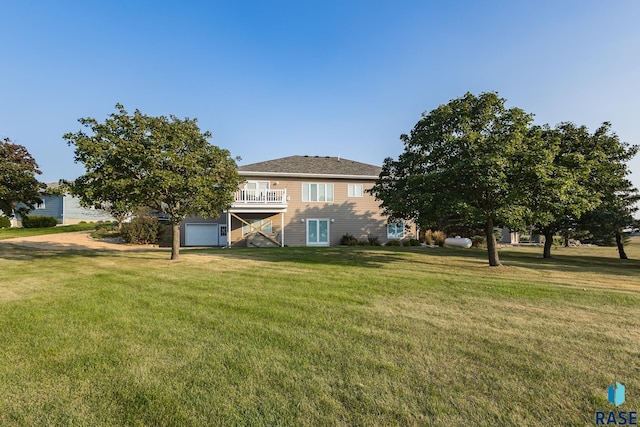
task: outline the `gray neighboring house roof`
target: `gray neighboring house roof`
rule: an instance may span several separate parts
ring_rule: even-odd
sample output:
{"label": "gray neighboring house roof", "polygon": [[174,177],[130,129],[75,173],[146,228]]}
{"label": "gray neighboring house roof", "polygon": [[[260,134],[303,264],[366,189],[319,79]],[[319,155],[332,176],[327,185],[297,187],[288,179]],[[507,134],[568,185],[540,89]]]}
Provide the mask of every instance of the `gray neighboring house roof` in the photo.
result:
{"label": "gray neighboring house roof", "polygon": [[294,175],[328,175],[373,177],[377,178],[381,171],[381,167],[354,161],[338,157],[320,156],[303,156],[297,155],[240,166],[238,169],[240,173],[247,172]]}

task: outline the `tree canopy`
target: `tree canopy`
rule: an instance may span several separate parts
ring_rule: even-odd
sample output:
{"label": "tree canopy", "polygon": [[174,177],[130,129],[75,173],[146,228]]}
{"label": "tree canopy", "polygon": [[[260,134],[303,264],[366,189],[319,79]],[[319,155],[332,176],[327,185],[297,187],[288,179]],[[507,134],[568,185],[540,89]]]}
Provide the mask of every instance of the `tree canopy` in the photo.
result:
{"label": "tree canopy", "polygon": [[585,212],[596,207],[599,203],[599,190],[593,188],[590,184],[595,160],[589,153],[590,140],[591,136],[585,126],[576,126],[572,123],[566,122],[558,124],[554,129],[546,125],[540,128],[546,149],[551,153],[551,160],[547,167],[549,172],[546,177],[537,179],[530,182],[530,200],[534,211],[538,212],[537,220],[531,224],[545,236],[545,243],[543,251],[543,257],[550,258],[553,237],[557,232],[571,228],[577,218]]}
{"label": "tree canopy", "polygon": [[92,132],[67,133],[63,137],[71,145],[75,145],[75,161],[85,164],[86,173],[72,184],[73,191],[86,203],[108,208],[119,213],[129,213],[140,207],[148,207],[165,214],[172,225],[173,244],[171,259],[178,259],[180,239],[179,225],[187,216],[216,217],[233,202],[233,194],[241,180],[237,172],[237,164],[228,151],[210,144],[211,132],[201,132],[195,119],[180,119],[172,115],[155,117],[144,115],[137,109],[131,116],[122,105],[116,104],[117,113],[112,113],[103,124],[92,118],[83,118],[78,120]]}
{"label": "tree canopy", "polygon": [[41,202],[41,192],[47,187],[36,179],[36,175],[41,173],[35,160],[24,146],[12,143],[9,138],[0,139],[0,210],[5,216],[10,217],[14,215],[14,211],[19,203],[21,203],[26,206],[24,214],[27,211],[33,209],[36,204]]}
{"label": "tree canopy", "polygon": [[490,266],[500,265],[493,230],[496,225],[518,229],[531,225],[546,236],[543,257],[549,257],[554,235],[558,232],[583,227],[615,235],[622,256],[619,233],[631,220],[639,194],[626,178],[628,171],[626,162],[638,152],[638,147],[620,142],[607,121],[591,135],[586,127],[564,122],[554,127],[532,125],[532,116],[517,108],[505,108],[505,101],[495,93],[483,93],[477,96],[468,93],[423,115],[409,135],[401,135],[405,150],[397,159],[387,158],[377,181],[371,191],[381,203],[384,212],[392,219],[408,219],[417,222],[423,230],[444,223],[473,228],[484,227]]}
{"label": "tree canopy", "polygon": [[[536,227],[545,235],[544,258],[550,258],[553,235],[560,231],[568,237],[577,228],[588,228],[600,232],[605,230],[613,236],[615,232],[630,223],[624,224],[627,220],[631,220],[637,192],[626,178],[628,174],[627,162],[636,154],[638,148],[620,141],[617,135],[611,131],[611,123],[605,122],[591,134],[585,126],[577,126],[569,122],[562,122],[553,129],[546,126],[544,130],[545,139],[548,145],[557,145],[552,164],[554,172],[551,182],[532,181],[534,208],[542,213],[542,220],[536,223]],[[611,222],[615,218],[615,224]]]}
{"label": "tree canopy", "polygon": [[588,211],[577,221],[576,228],[589,231],[593,240],[599,244],[610,244],[614,239],[621,259],[627,258],[623,245],[623,229],[631,225],[635,222],[633,215],[638,209],[637,204],[640,199],[640,194],[627,178],[629,172],[627,162],[637,154],[639,146],[621,142],[616,134],[612,132],[610,123],[606,122],[591,135],[591,141],[587,148],[589,154],[593,159],[593,165],[588,183],[588,187],[591,192],[598,195],[599,203],[595,208]]}
{"label": "tree canopy", "polygon": [[521,225],[533,217],[527,197],[529,176],[545,170],[539,164],[548,162],[549,156],[542,150],[538,150],[542,145],[539,133],[531,133],[532,116],[518,108],[505,108],[505,101],[495,93],[483,93],[478,96],[467,93],[462,97],[451,101],[422,116],[409,135],[401,135],[405,150],[397,160],[386,158],[379,178],[371,191],[381,203],[384,212],[392,218],[414,220],[422,227],[428,227],[446,216],[465,225],[484,228],[487,241],[489,263],[492,267],[500,265],[493,228],[497,225]]}

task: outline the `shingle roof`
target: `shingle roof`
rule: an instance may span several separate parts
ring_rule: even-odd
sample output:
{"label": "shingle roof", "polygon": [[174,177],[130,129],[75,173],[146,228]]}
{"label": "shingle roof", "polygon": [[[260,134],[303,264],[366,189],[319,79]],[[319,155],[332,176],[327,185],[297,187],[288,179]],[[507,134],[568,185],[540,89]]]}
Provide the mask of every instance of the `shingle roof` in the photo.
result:
{"label": "shingle roof", "polygon": [[[54,182],[46,183],[47,189],[56,189],[60,187],[61,185],[60,181],[56,182]],[[73,182],[72,180],[71,182]]]}
{"label": "shingle roof", "polygon": [[337,157],[321,156],[290,156],[282,158],[240,166],[238,171],[257,172],[297,174],[316,174],[339,175],[364,176],[379,176],[381,167]]}

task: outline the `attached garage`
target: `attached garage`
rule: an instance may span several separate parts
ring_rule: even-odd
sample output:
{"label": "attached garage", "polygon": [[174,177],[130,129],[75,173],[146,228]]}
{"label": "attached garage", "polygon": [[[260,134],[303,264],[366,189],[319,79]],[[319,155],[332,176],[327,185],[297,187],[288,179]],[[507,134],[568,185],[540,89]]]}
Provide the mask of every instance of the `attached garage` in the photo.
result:
{"label": "attached garage", "polygon": [[219,237],[218,224],[200,224],[194,223],[194,224],[185,224],[185,246],[219,246]]}

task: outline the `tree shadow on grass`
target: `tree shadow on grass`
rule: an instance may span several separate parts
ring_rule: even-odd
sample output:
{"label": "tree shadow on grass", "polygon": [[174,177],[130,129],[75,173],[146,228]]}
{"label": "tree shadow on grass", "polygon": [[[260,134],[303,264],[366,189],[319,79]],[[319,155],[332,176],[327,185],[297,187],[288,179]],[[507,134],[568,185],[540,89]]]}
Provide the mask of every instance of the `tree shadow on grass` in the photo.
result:
{"label": "tree shadow on grass", "polygon": [[[466,259],[479,267],[488,266],[486,250],[478,249],[407,247],[350,247],[304,248],[286,248],[231,250],[224,255],[236,259],[256,259],[275,262],[301,262],[309,264],[327,264],[375,267],[386,263],[398,261],[407,262],[428,263],[430,257],[444,258],[453,257]],[[540,253],[524,252],[502,248],[500,252],[500,258],[504,266],[526,268],[540,272],[547,270],[569,273],[582,273],[605,274],[637,278],[640,271],[640,260],[623,260],[613,257],[606,257],[595,255],[556,255],[550,259],[543,259]],[[407,254],[425,255],[423,257],[409,258]]]}
{"label": "tree shadow on grass", "polygon": [[501,251],[500,256],[506,265],[543,270],[551,270],[569,273],[573,272],[582,273],[606,274],[633,277],[638,278],[640,271],[640,260],[635,260],[631,259],[625,260],[613,257],[574,255],[558,254],[549,259],[544,259],[540,254],[526,253],[514,251]]}
{"label": "tree shadow on grass", "polygon": [[303,247],[263,248],[202,249],[196,249],[183,252],[195,255],[208,256],[213,254],[229,260],[229,262],[258,261],[280,263],[298,263],[310,265],[327,265],[377,268],[384,264],[400,261],[407,262],[407,256],[400,251],[389,251],[381,247],[356,247],[334,246],[321,248]]}
{"label": "tree shadow on grass", "polygon": [[[145,248],[124,250],[105,249],[97,248],[75,244],[71,245],[67,244],[59,244],[47,242],[46,247],[43,245],[33,245],[3,242],[0,242],[0,259],[20,261],[28,261],[36,259],[69,258],[116,256],[125,257],[129,254],[135,254],[135,258],[140,258],[142,253],[158,250]],[[169,254],[166,250],[160,253]],[[144,257],[151,259],[157,259],[154,257]]]}
{"label": "tree shadow on grass", "polygon": [[[428,263],[430,257],[444,258],[448,257],[465,258],[471,260],[480,267],[488,265],[486,251],[479,249],[406,247],[356,247],[333,246],[319,248],[307,247],[208,249],[183,249],[180,253],[201,256],[217,255],[231,262],[254,261],[342,266],[376,268],[388,263],[403,262]],[[623,260],[613,257],[558,254],[549,259],[542,259],[542,254],[502,248],[499,253],[504,266],[510,266],[531,269],[543,274],[544,270],[563,272],[605,274],[638,278],[640,271],[640,260]],[[95,248],[78,244],[59,244],[48,242],[46,247],[6,242],[0,242],[0,259],[22,261],[37,259],[94,257],[130,257],[161,260],[168,255],[168,248],[139,248],[124,250]],[[415,257],[409,254],[425,255]]]}
{"label": "tree shadow on grass", "polygon": [[[524,252],[512,249],[503,248],[499,251],[501,263],[507,267],[517,267],[533,269],[538,271],[549,270],[568,273],[574,272],[580,273],[607,274],[632,277],[637,278],[640,271],[640,260],[630,259],[625,261],[615,257],[607,257],[596,255],[580,255],[558,254],[549,259],[542,258],[542,254],[537,252]],[[444,257],[453,256],[467,258],[474,258],[488,266],[486,250],[476,249],[443,248],[439,250],[432,250],[429,255],[437,257]]]}

